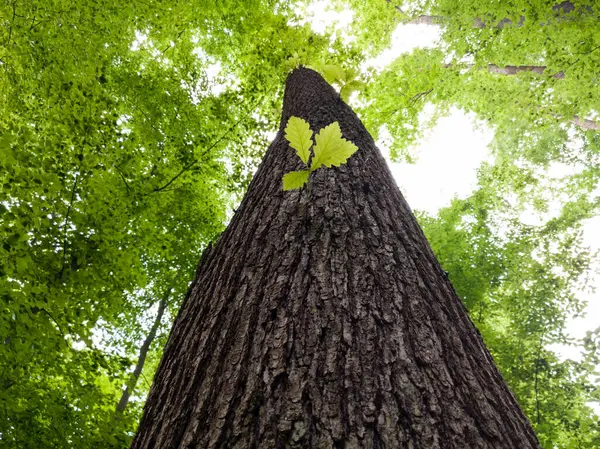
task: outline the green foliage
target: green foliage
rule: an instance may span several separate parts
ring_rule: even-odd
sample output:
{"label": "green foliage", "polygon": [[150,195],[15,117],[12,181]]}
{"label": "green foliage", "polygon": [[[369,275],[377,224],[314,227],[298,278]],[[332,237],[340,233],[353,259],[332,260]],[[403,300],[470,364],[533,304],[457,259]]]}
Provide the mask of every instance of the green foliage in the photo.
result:
{"label": "green foliage", "polygon": [[312,137],[313,133],[310,129],[310,125],[305,121],[297,117],[290,117],[287,125],[285,129],[285,137],[292,148],[296,149],[298,155],[303,162],[308,165],[309,159],[311,154],[310,149],[312,145]]}
{"label": "green foliage", "polygon": [[323,166],[330,168],[333,166],[339,166],[346,163],[347,159],[359,149],[354,144],[347,140],[342,138],[341,131],[338,122],[334,122],[329,125],[321,129],[315,137],[316,143],[314,150],[314,156],[311,165],[311,172]]}
{"label": "green foliage", "polygon": [[310,175],[310,170],[304,170],[300,171],[293,171],[285,174],[282,179],[283,183],[283,191],[298,189],[302,188],[308,180]]}
{"label": "green foliage", "polygon": [[[0,5],[0,218],[0,447],[21,448],[103,448],[128,446],[172,320],[192,279],[203,247],[218,236],[226,223],[228,208],[242,193],[267,144],[267,133],[275,127],[285,76],[296,64],[319,65],[331,60],[354,66],[361,57],[339,41],[313,33],[309,27],[292,24],[298,20],[289,1],[171,2],[168,7],[157,1],[116,2],[14,1]],[[154,320],[159,301],[171,286],[167,311],[129,404],[123,414],[115,414],[116,406],[138,360],[140,347]]]}
{"label": "green foliage", "polygon": [[[284,0],[161,2],[150,0],[129,2],[43,1],[11,0],[0,5],[0,302],[0,446],[11,448],[127,448],[173,319],[194,273],[202,248],[222,232],[230,205],[242,195],[279,119],[283,82],[288,72],[299,64],[316,68],[338,89],[344,102],[358,92],[361,118],[374,134],[385,126],[392,136],[392,159],[407,158],[407,151],[440,116],[460,107],[492,127],[496,134],[490,149],[495,159],[480,168],[478,190],[465,200],[457,200],[434,217],[419,214],[421,225],[510,386],[533,423],[544,448],[599,448],[599,423],[589,404],[600,399],[597,386],[598,331],[575,343],[565,333],[565,320],[582,312],[583,304],[577,296],[594,258],[581,243],[581,222],[598,214],[600,132],[580,126],[583,118],[598,121],[599,13],[595,2],[457,2],[450,0],[411,2],[348,0],[334,3],[355,10],[349,45],[329,32],[317,34],[296,15],[296,3]],[[309,123],[291,118],[285,134],[307,169],[284,175],[284,190],[305,186],[312,170],[343,164],[357,148],[343,139],[336,123],[321,129],[313,143]],[[380,72],[358,69],[363,61],[387,48],[395,27],[424,15],[434,16],[442,31],[441,45],[401,55]],[[114,411],[157,312],[157,304],[171,288],[166,315],[153,342],[130,403],[121,415]],[[547,211],[554,196],[562,199],[561,213],[539,226],[523,225],[517,215],[524,210]],[[557,343],[578,344],[584,351],[581,361],[561,360],[548,348]],[[547,177],[547,168],[556,163],[578,168],[559,180]],[[532,66],[509,76],[489,67]],[[423,118],[426,106],[435,112]]]}
{"label": "green foliage", "polygon": [[360,75],[358,71],[352,68],[347,68],[345,69],[338,65],[326,64],[317,68],[325,79],[328,82],[333,85],[341,86],[339,93],[341,98],[346,102],[348,102],[352,94],[359,91],[365,87],[365,83],[360,79]]}
{"label": "green foliage", "polygon": [[[328,168],[346,163],[347,159],[359,149],[354,144],[342,137],[341,130],[337,121],[321,129],[315,137],[316,143],[310,168],[306,170],[289,172],[282,177],[284,191],[302,188],[307,183],[312,172],[324,166]],[[309,168],[310,151],[313,133],[310,129],[309,123],[300,118],[291,116],[285,129],[285,136],[291,147],[295,149],[302,162]]]}

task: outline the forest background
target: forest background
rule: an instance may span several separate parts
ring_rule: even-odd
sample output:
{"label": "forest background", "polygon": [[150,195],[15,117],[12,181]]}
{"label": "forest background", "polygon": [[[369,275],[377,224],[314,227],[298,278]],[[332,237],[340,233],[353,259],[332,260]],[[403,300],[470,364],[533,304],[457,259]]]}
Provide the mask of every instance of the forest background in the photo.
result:
{"label": "forest background", "polygon": [[[285,76],[302,64],[320,71],[355,109],[386,155],[434,250],[507,381],[531,421],[544,449],[600,447],[598,322],[586,310],[586,300],[599,302],[592,288],[599,275],[597,257],[600,197],[600,6],[593,1],[561,2],[522,0],[495,2],[360,0],[302,3],[290,1],[118,1],[6,0],[0,9],[0,448],[128,448],[170,327],[205,246],[224,230],[278,126]],[[433,149],[437,133],[449,128],[454,132]]]}

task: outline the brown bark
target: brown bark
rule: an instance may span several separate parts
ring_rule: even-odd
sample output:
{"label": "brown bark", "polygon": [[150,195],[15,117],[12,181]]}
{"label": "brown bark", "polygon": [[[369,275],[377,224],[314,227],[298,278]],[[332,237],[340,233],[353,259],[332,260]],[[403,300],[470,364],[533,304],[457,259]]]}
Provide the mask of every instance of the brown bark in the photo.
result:
{"label": "brown bark", "polygon": [[[288,77],[281,126],[250,186],[237,214],[202,264],[172,330],[132,448],[387,448],[391,449],[540,448],[530,425],[501,377],[465,309],[442,270],[381,155],[359,119],[319,75],[308,69],[297,69]],[[312,175],[309,199],[303,191],[282,192],[281,176],[302,166],[286,142],[282,130],[290,116],[302,117],[316,130],[338,120],[344,136],[360,148],[343,167],[319,170]]]}
{"label": "brown bark", "polygon": [[145,361],[151,345],[155,338],[167,305],[167,301],[172,289],[168,288],[163,297],[159,303],[157,313],[152,326],[140,349],[140,353],[135,367],[130,379],[127,384],[117,405],[116,410],[117,415],[124,412],[130,397],[133,392],[134,391],[145,364]]}

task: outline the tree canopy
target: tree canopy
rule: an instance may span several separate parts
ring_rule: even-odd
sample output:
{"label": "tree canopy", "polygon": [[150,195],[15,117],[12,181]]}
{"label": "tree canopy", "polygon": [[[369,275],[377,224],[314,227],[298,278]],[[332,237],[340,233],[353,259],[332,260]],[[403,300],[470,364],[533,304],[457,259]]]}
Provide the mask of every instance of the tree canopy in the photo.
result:
{"label": "tree canopy", "polygon": [[[408,151],[439,118],[456,107],[470,113],[495,131],[489,150],[494,158],[478,168],[478,188],[466,199],[456,199],[434,216],[418,213],[420,223],[516,397],[528,415],[544,448],[592,448],[600,445],[600,421],[591,406],[597,401],[598,331],[574,342],[564,330],[568,319],[585,309],[578,293],[592,276],[595,257],[582,243],[582,223],[599,213],[600,129],[598,78],[600,67],[600,10],[594,2],[512,2],[509,9],[501,2],[423,1],[405,5],[395,1],[337,0],[331,7],[354,11],[352,24],[343,32],[331,26],[321,33],[311,28],[304,5],[290,0],[160,2],[151,0],[88,2],[11,0],[0,6],[0,241],[0,446],[27,448],[128,447],[164,343],[203,250],[224,229],[278,125],[284,76],[300,64],[318,69],[352,103],[373,135],[387,133],[392,139],[391,156],[393,160],[419,159]],[[369,67],[368,60],[388,47],[396,26],[439,26],[441,39],[432,46],[402,54],[380,70]],[[583,354],[579,361],[560,359],[549,347],[555,343],[578,344]],[[535,227],[520,220],[522,211],[533,211],[546,217]],[[549,168],[559,164],[567,175],[552,177]]]}

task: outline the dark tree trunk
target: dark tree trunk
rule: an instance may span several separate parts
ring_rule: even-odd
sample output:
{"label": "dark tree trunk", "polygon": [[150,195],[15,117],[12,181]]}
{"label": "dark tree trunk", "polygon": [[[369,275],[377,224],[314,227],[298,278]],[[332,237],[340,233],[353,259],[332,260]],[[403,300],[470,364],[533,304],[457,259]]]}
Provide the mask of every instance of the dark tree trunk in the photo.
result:
{"label": "dark tree trunk", "polygon": [[[529,423],[499,373],[467,313],[446,277],[373,141],[359,119],[319,75],[308,69],[297,69],[288,77],[280,130],[254,178],[237,214],[212,250],[206,256],[174,325],[132,448],[457,448],[540,448]],[[344,167],[318,170],[312,177],[309,200],[303,191],[283,192],[281,178],[285,172],[301,168],[299,159],[287,145],[282,130],[290,116],[302,117],[316,130],[338,120],[344,136],[360,148]]]}

